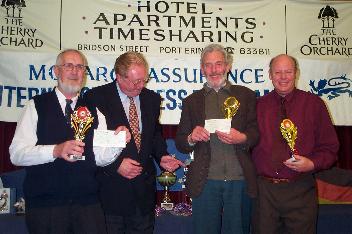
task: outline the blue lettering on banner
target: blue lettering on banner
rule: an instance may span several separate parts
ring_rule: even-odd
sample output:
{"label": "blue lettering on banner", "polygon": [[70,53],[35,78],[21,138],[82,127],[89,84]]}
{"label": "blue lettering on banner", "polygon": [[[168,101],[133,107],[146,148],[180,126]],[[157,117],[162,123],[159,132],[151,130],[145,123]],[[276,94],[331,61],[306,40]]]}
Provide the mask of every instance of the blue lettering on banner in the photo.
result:
{"label": "blue lettering on banner", "polygon": [[[16,107],[21,108],[25,106],[26,101],[32,98],[33,98],[33,96],[51,91],[54,88],[43,88],[25,87],[5,86],[0,85],[0,106],[12,107]],[[6,100],[7,98],[7,103],[3,103],[3,100]]]}
{"label": "blue lettering on banner", "polygon": [[[149,76],[151,80],[155,81],[157,83],[178,83],[182,81],[192,84],[203,84],[206,80],[200,69],[196,68],[182,68],[178,67],[172,68],[168,67],[164,67],[159,70],[154,68],[150,68]],[[236,84],[243,84],[264,83],[265,81],[263,73],[263,69],[259,68],[246,68],[241,70],[237,69],[231,70],[228,75],[229,81]],[[102,81],[109,82],[114,81],[116,76],[114,69],[110,69],[107,67],[96,67],[95,70],[91,67],[88,67],[86,71],[87,78],[93,81]],[[48,71],[46,65],[35,66],[31,64],[29,67],[29,80],[34,81],[42,80],[43,81],[48,80],[49,77],[52,80],[58,80],[53,71],[54,66],[51,66]]]}
{"label": "blue lettering on banner", "polygon": [[240,69],[235,69],[229,72],[229,78],[230,82],[232,80],[235,84],[239,83],[239,79],[242,83],[246,84],[257,83],[261,83],[265,82],[263,73],[263,69],[258,69],[244,68],[246,69],[238,70]]}
{"label": "blue lettering on banner", "polygon": [[[44,88],[28,87],[4,86],[0,85],[0,106],[13,107],[21,108],[25,106],[26,101],[33,98],[35,95],[39,95],[53,90],[53,87]],[[161,89],[153,90],[156,92],[162,97],[163,101],[161,108],[161,110],[165,110],[172,111],[177,110],[182,110],[182,101],[189,95],[198,90],[192,90],[191,92],[187,92],[187,90],[183,89],[173,89]],[[255,90],[257,97],[262,96],[270,92],[270,90],[265,89],[263,90]],[[86,92],[90,88],[86,87],[83,87],[81,93],[82,94]],[[8,102],[3,103],[5,99]]]}
{"label": "blue lettering on banner", "polygon": [[95,73],[92,73],[92,68],[90,67],[88,67],[86,71],[86,74],[88,78],[92,81],[98,81],[103,80],[106,82],[110,82],[114,80],[115,80],[115,74],[114,69],[110,70],[110,72],[107,71],[109,71],[107,67],[98,67],[95,69]]}
{"label": "blue lettering on banner", "polygon": [[[150,68],[150,81],[161,85],[165,83],[167,88],[157,88],[154,91],[158,93],[163,99],[161,110],[174,111],[178,111],[182,109],[182,101],[189,95],[197,90],[190,90],[188,91],[180,85],[183,81],[183,86],[187,88],[187,84],[202,84],[207,81],[199,68],[175,67],[163,67],[161,68]],[[27,100],[31,99],[35,96],[52,90],[52,87],[44,88],[38,88],[33,82],[32,87],[20,87],[8,85],[0,85],[0,106],[23,108]],[[247,68],[243,69],[234,69],[229,72],[228,77],[230,83],[247,85],[263,83],[264,81],[263,69],[257,68]],[[35,82],[57,80],[54,71],[54,65],[50,66],[44,64],[38,65],[28,64],[29,72],[28,80]],[[88,80],[98,82],[103,81],[107,83],[116,79],[115,70],[104,66],[99,67],[88,67],[86,73]],[[270,92],[270,90],[265,89],[261,90],[255,90],[257,96],[262,96]],[[86,92],[90,88],[84,87],[81,93]],[[169,87],[174,84],[176,88],[171,88]]]}
{"label": "blue lettering on banner", "polygon": [[17,98],[16,107],[24,107],[24,103],[23,105],[22,100],[26,100],[27,96],[23,96],[23,91],[26,91],[26,88],[24,87],[17,87]]}
{"label": "blue lettering on banner", "polygon": [[35,65],[31,64],[29,66],[29,80],[47,80],[47,77],[50,77],[51,80],[57,80],[56,76],[55,76],[53,71],[54,65],[49,68],[48,73],[47,75],[46,72],[46,65],[42,65],[38,68],[35,67]]}
{"label": "blue lettering on banner", "polygon": [[30,73],[29,80],[38,80],[41,75],[41,80],[46,80],[45,75],[45,65],[42,65],[39,70],[39,71],[36,70],[34,65],[29,65],[29,69]]}

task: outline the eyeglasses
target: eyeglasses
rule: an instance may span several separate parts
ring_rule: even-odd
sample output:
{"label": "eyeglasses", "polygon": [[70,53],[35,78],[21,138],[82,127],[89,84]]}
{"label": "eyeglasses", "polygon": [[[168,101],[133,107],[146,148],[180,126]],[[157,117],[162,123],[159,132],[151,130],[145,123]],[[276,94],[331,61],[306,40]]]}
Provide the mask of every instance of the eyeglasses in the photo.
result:
{"label": "eyeglasses", "polygon": [[81,64],[77,64],[75,65],[71,63],[64,63],[66,64],[58,65],[59,66],[63,67],[64,70],[69,71],[73,71],[73,70],[75,67],[77,71],[84,71],[86,70],[86,66]]}
{"label": "eyeglasses", "polygon": [[133,80],[133,81],[127,78],[120,78],[123,80],[128,82],[129,83],[134,85],[135,86],[136,86],[142,83],[143,84],[147,83],[149,80],[149,78],[141,79]]}

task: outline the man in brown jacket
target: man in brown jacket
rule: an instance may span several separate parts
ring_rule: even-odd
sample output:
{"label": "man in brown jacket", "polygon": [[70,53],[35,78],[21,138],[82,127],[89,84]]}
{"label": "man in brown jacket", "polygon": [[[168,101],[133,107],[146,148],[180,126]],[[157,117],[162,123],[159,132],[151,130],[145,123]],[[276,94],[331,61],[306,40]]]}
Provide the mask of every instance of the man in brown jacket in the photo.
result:
{"label": "man in brown jacket", "polygon": [[[242,86],[232,85],[227,81],[227,74],[231,68],[232,59],[221,45],[211,44],[204,48],[201,57],[201,70],[207,81],[202,89],[192,94],[183,101],[183,108],[176,138],[176,145],[179,151],[186,153],[194,152],[194,159],[187,174],[186,191],[192,199],[193,211],[193,230],[195,234],[202,233],[212,234],[225,233],[243,233],[241,215],[243,190],[247,187],[247,191],[250,196],[256,196],[255,170],[249,155],[249,149],[257,143],[259,137],[256,118],[256,100],[255,93],[249,89]],[[236,114],[229,116],[231,124],[229,134],[217,130],[213,133],[204,127],[206,120],[215,119],[224,119],[223,107],[226,100],[234,100],[233,97],[240,103]]]}

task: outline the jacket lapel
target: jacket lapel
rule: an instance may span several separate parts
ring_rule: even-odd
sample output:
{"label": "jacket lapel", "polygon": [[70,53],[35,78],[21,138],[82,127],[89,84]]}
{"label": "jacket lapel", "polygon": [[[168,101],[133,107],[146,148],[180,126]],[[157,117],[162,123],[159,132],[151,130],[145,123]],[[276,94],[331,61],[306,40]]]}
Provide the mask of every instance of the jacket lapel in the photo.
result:
{"label": "jacket lapel", "polygon": [[151,109],[150,106],[150,102],[146,95],[144,88],[139,96],[140,103],[141,117],[142,129],[141,142],[140,151],[142,151],[144,147],[144,143],[146,138],[151,131],[149,128],[151,126],[150,121],[151,116],[150,118],[151,112],[150,114]]}

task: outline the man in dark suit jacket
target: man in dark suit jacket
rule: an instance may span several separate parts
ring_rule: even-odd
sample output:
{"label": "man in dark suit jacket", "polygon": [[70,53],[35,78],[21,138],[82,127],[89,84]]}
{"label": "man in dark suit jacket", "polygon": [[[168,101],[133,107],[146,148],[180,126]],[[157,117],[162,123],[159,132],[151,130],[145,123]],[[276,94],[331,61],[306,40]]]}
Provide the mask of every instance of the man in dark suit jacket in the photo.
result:
{"label": "man in dark suit jacket", "polygon": [[[194,159],[187,174],[186,189],[188,195],[192,197],[194,233],[215,233],[243,233],[241,215],[242,191],[248,186],[247,191],[251,196],[256,196],[255,170],[249,155],[249,148],[255,145],[258,139],[258,133],[255,108],[256,102],[255,93],[247,88],[231,84],[225,78],[231,67],[231,58],[221,45],[211,44],[204,49],[201,56],[201,70],[207,80],[202,89],[192,94],[183,101],[183,108],[176,138],[176,147],[183,153],[194,151]],[[209,119],[225,119],[222,110],[223,103],[234,96],[240,104],[236,114],[231,117],[231,127],[228,133],[217,131],[212,134],[205,128],[205,121]]]}
{"label": "man in dark suit jacket", "polygon": [[87,100],[95,105],[98,111],[105,115],[107,129],[112,130],[121,125],[127,126],[133,137],[117,159],[109,165],[101,168],[97,178],[100,184],[100,196],[106,218],[108,233],[153,233],[154,221],[155,196],[156,189],[155,180],[156,172],[153,160],[166,170],[173,171],[183,164],[178,160],[168,155],[165,142],[161,134],[161,126],[159,122],[161,99],[159,95],[144,87],[148,76],[148,65],[142,53],[128,52],[116,58],[115,66],[116,82],[94,88],[87,93]]}

